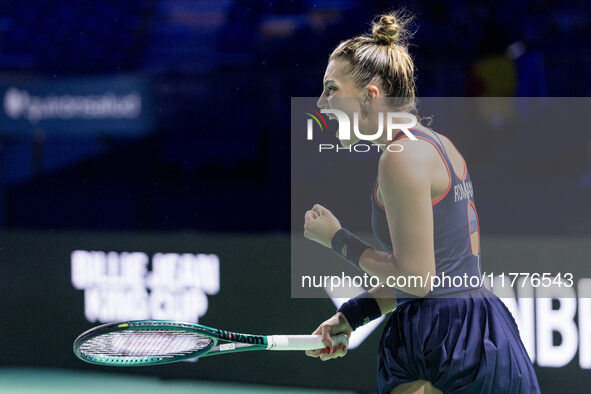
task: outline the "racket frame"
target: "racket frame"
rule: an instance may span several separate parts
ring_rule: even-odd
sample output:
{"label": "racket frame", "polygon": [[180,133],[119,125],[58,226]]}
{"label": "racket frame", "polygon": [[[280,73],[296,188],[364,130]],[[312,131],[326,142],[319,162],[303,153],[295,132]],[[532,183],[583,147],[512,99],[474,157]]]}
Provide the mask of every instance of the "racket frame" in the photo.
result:
{"label": "racket frame", "polygon": [[[189,359],[206,357],[226,353],[231,353],[261,350],[307,350],[320,349],[325,347],[319,335],[272,335],[268,336],[239,333],[214,328],[194,323],[183,322],[168,320],[137,320],[124,322],[103,324],[88,330],[77,337],[73,344],[73,350],[76,356],[86,362],[100,365],[117,366],[139,366],[168,364]],[[181,331],[187,333],[195,333],[208,338],[212,341],[208,346],[184,355],[172,355],[124,356],[110,357],[106,355],[88,355],[81,352],[81,346],[87,341],[102,335],[115,332],[126,331],[158,330]],[[348,338],[344,335],[332,337],[333,346],[340,343],[348,346]]]}
{"label": "racket frame", "polygon": [[[137,320],[125,322],[104,324],[88,330],[77,337],[73,344],[74,354],[83,361],[95,364],[115,366],[133,366],[166,364],[193,358],[209,356],[215,354],[268,349],[267,337],[230,332],[213,328],[198,324],[168,320]],[[170,331],[178,331],[194,333],[210,338],[211,342],[208,346],[182,356],[177,355],[173,356],[158,355],[150,356],[120,356],[114,357],[95,355],[88,355],[81,351],[81,346],[90,339],[110,333],[128,331],[154,330],[163,329]],[[218,343],[222,341],[228,341],[228,343]]]}

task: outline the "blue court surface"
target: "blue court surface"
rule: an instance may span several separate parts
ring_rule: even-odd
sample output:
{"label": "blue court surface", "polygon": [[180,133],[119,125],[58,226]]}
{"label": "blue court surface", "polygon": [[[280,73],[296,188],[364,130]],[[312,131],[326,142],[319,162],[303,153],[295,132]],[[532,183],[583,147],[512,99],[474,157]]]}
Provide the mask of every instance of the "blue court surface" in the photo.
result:
{"label": "blue court surface", "polygon": [[220,394],[249,393],[285,393],[308,394],[320,393],[325,394],[349,393],[344,391],[324,390],[230,383],[183,380],[161,380],[156,378],[128,375],[53,369],[0,367],[0,394],[68,394],[72,393],[99,394],[139,393],[146,394],[165,393],[184,394],[203,393]]}

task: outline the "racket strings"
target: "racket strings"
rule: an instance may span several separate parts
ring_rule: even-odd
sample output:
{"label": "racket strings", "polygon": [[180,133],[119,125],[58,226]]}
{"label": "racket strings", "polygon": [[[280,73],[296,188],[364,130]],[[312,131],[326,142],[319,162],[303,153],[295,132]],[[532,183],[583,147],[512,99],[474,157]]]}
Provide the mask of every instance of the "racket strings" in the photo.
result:
{"label": "racket strings", "polygon": [[80,354],[91,357],[95,356],[114,357],[169,357],[184,356],[208,348],[211,344],[213,340],[210,338],[196,333],[192,333],[173,330],[151,330],[131,330],[107,333],[93,338],[87,341],[80,346]]}

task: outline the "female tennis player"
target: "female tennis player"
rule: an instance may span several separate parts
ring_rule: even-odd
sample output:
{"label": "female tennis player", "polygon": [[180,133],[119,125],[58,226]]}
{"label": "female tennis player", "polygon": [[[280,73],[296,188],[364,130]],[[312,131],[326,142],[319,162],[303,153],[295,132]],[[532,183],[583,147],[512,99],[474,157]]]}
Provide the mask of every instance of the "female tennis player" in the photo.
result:
{"label": "female tennis player", "polygon": [[[346,355],[346,347],[332,347],[329,335],[348,334],[360,326],[392,310],[381,339],[378,357],[378,385],[380,393],[539,393],[539,386],[532,364],[521,341],[515,321],[503,303],[487,289],[479,285],[445,286],[431,288],[429,278],[445,275],[452,277],[481,277],[479,231],[471,181],[465,161],[449,139],[418,123],[411,131],[417,140],[413,141],[400,131],[390,142],[385,133],[373,143],[382,144],[376,182],[372,192],[372,227],[382,249],[373,248],[342,227],[336,217],[326,208],[317,204],[305,214],[304,236],[332,249],[349,262],[386,283],[388,276],[407,279],[407,285],[399,279],[393,287],[380,285],[342,305],[334,316],[322,323],[313,333],[322,335],[326,350],[306,352],[310,356],[325,360]],[[358,36],[340,43],[330,56],[324,79],[324,90],[318,102],[320,108],[343,110],[346,114],[359,113],[359,130],[378,130],[377,113],[391,111],[415,111],[414,65],[407,47],[409,17],[398,12],[379,16],[373,24],[371,34]],[[345,141],[339,137],[342,145],[349,146],[358,142],[355,137]],[[394,141],[403,148],[387,149]],[[396,104],[387,103],[383,98],[395,98]]]}

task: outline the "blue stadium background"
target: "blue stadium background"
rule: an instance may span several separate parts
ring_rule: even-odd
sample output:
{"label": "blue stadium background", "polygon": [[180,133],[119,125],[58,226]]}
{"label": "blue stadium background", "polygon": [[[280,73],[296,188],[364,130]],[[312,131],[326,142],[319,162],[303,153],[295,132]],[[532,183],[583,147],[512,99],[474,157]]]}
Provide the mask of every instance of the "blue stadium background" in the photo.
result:
{"label": "blue stadium background", "polygon": [[[288,231],[289,178],[288,114],[290,97],[319,95],[328,53],[342,39],[366,31],[374,14],[403,6],[417,15],[417,29],[411,50],[416,60],[419,96],[589,96],[591,92],[591,47],[588,40],[591,29],[591,7],[587,1],[529,0],[491,2],[474,0],[422,1],[233,1],[165,0],[78,2],[34,0],[15,2],[3,0],[0,6],[0,69],[7,77],[36,75],[50,80],[70,76],[82,77],[127,74],[147,76],[153,83],[155,121],[149,133],[140,138],[120,138],[73,129],[69,135],[55,135],[45,129],[0,137],[0,228],[149,230],[262,231]],[[591,148],[582,143],[562,155],[570,160],[554,179],[537,180],[543,189],[559,182],[562,188],[588,196]],[[489,159],[503,153],[500,140],[506,136],[482,133],[479,143],[464,150],[475,180]],[[546,228],[526,225],[535,221],[524,219],[520,231],[532,233],[588,232],[591,226],[580,222],[580,212],[572,212],[573,216]],[[495,204],[480,204],[480,217],[488,231],[506,231],[495,219]],[[525,51],[515,60],[506,55],[508,46],[521,41]],[[450,135],[462,149],[464,135]],[[500,62],[496,69],[487,66],[492,59]],[[258,216],[261,210],[277,214]]]}

